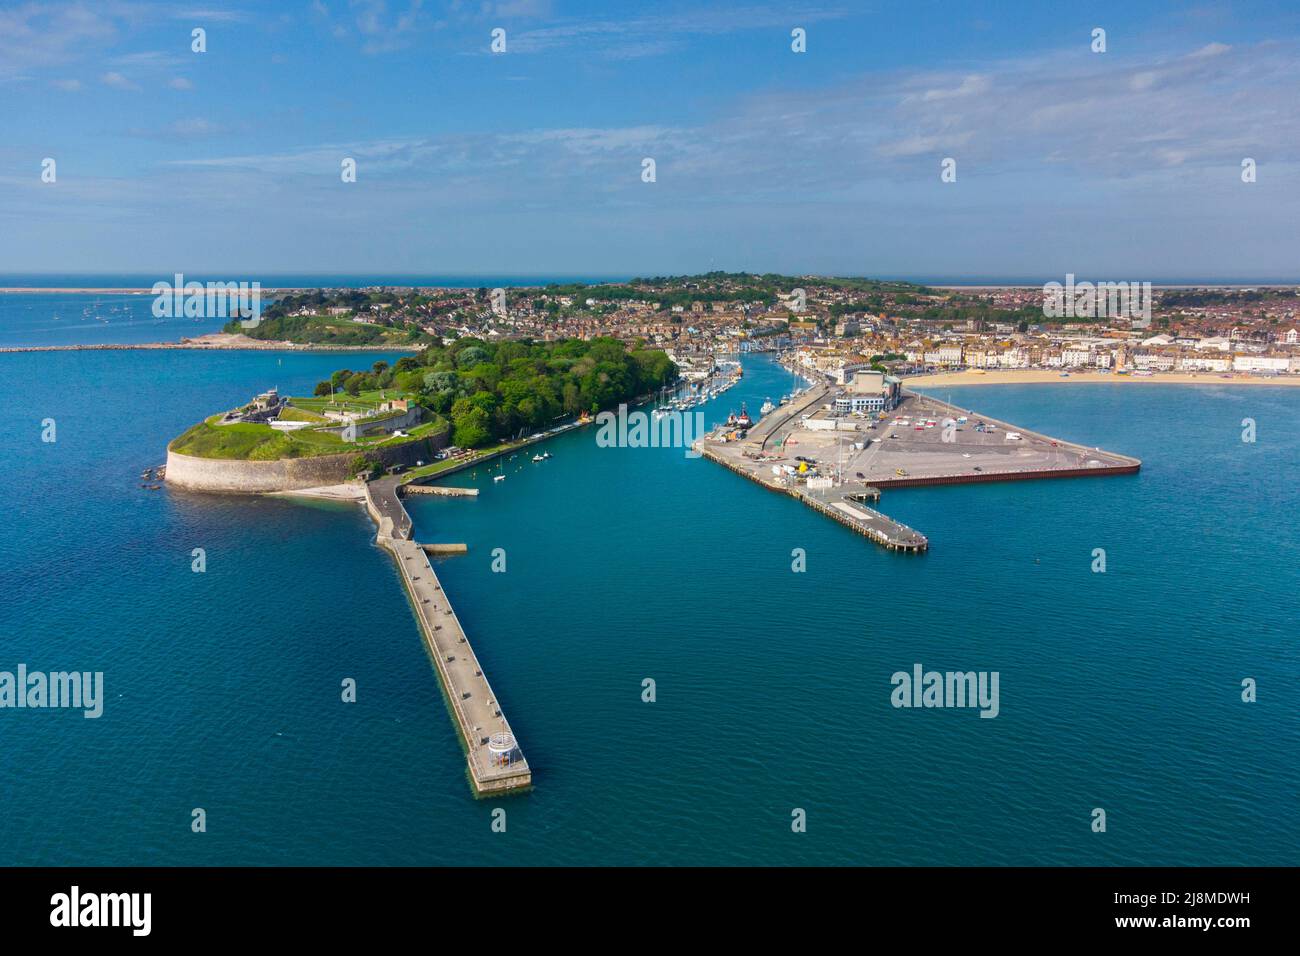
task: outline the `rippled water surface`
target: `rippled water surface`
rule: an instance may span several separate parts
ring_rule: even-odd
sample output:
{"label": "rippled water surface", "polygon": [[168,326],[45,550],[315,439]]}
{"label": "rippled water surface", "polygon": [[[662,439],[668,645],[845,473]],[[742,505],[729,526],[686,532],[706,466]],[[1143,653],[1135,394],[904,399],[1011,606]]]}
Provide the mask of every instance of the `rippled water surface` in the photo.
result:
{"label": "rippled water surface", "polygon": [[[201,417],[272,385],[300,393],[338,367],[370,365],[379,355],[148,352],[0,354],[0,423],[9,507],[0,512],[0,668],[104,670],[108,702],[98,721],[67,711],[0,711],[0,863],[1292,864],[1300,841],[1297,617],[1300,559],[1294,488],[1300,457],[1300,389],[1049,385],[952,390],[953,401],[1020,424],[1143,458],[1139,476],[888,491],[879,507],[930,536],[928,555],[893,555],[792,501],[678,450],[597,449],[592,428],[553,440],[546,463],[519,458],[450,479],[482,489],[479,498],[412,501],[418,539],[467,542],[469,555],[440,561],[438,571],[537,774],[533,793],[501,800],[472,800],[461,751],[405,595],[359,507],[141,490],[139,470],[162,461],[165,441]],[[917,663],[937,670],[998,670],[1001,715],[988,721],[972,710],[894,710],[889,675]],[[709,421],[790,389],[790,375],[759,357],[741,384],[706,410]],[[1240,702],[1244,677],[1259,681],[1259,702]],[[358,703],[341,703],[340,681],[356,678]],[[507,833],[488,829],[496,805],[508,809]],[[1090,832],[1092,808],[1107,809],[1107,833]],[[193,808],[207,810],[208,833],[189,831]],[[807,833],[791,833],[791,809],[807,810]],[[807,573],[791,573],[791,549],[806,549]],[[57,420],[57,443],[40,442],[42,419]],[[1242,418],[1259,423],[1255,444],[1240,441]],[[206,549],[207,573],[190,571],[194,547]],[[1091,572],[1094,548],[1106,549],[1107,573]],[[507,572],[491,572],[494,548],[505,549]],[[656,681],[656,702],[641,701],[643,679]]]}

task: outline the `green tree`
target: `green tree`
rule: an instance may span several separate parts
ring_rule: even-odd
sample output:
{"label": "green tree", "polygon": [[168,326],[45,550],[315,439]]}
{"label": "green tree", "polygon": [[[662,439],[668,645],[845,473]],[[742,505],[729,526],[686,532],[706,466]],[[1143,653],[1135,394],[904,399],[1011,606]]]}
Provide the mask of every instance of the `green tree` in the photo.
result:
{"label": "green tree", "polygon": [[350,463],[350,471],[353,476],[360,477],[370,480],[379,477],[383,472],[383,467],[378,458],[371,454],[366,453],[355,456]]}
{"label": "green tree", "polygon": [[480,407],[470,406],[459,415],[453,414],[453,443],[458,446],[470,448],[480,447],[486,444],[492,437],[490,428],[491,420],[489,413]]}

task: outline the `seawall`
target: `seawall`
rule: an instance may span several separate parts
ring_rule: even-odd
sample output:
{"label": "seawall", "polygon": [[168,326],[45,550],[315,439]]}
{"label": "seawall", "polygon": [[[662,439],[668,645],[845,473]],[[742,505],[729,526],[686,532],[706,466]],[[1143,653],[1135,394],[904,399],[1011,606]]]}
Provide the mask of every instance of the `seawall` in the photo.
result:
{"label": "seawall", "polygon": [[896,488],[937,485],[946,485],[1065,478],[1084,478],[1134,474],[1140,471],[1142,465],[1138,463],[1115,466],[1101,466],[1093,468],[1029,470],[1018,472],[1010,471],[953,475],[907,477],[893,478],[872,478],[872,484],[880,488]]}

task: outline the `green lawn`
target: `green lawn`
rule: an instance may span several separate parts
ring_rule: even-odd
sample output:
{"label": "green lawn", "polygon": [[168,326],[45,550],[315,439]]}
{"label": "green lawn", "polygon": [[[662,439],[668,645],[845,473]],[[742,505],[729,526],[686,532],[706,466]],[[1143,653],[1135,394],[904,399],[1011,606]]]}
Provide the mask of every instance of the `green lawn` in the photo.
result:
{"label": "green lawn", "polygon": [[325,410],[336,411],[347,411],[365,413],[371,412],[378,406],[379,402],[353,398],[343,393],[339,393],[333,401],[328,397],[300,398],[295,397],[290,399],[292,407],[322,415]]}
{"label": "green lawn", "polygon": [[397,389],[361,391],[357,396],[352,396],[341,390],[336,392],[334,396],[291,397],[289,401],[293,407],[320,414],[326,410],[339,411],[372,412],[383,402],[392,399],[400,399],[414,397]]}
{"label": "green lawn", "polygon": [[304,421],[316,423],[324,423],[328,421],[325,417],[314,412],[290,405],[282,410],[279,417],[281,420],[294,421]]}
{"label": "green lawn", "polygon": [[213,424],[222,417],[218,415],[195,425],[174,440],[169,447],[176,453],[206,458],[256,461],[312,457],[349,452],[361,452],[382,446],[389,447],[426,438],[449,428],[447,421],[438,416],[416,427],[403,437],[395,438],[385,434],[361,436],[354,442],[344,442],[340,435],[310,427],[289,432],[278,431],[265,424],[242,423],[227,425]]}
{"label": "green lawn", "polygon": [[275,431],[269,425],[241,423],[221,426],[210,424],[206,421],[197,424],[185,432],[171,443],[170,449],[180,454],[206,458],[245,460],[270,460],[309,457],[339,452],[346,449],[336,437],[333,445],[302,441],[299,434]]}

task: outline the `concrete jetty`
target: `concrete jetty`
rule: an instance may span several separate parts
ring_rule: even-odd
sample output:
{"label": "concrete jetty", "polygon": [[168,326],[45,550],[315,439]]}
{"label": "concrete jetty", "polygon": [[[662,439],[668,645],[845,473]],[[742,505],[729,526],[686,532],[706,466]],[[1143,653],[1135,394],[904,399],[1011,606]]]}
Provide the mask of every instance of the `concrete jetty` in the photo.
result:
{"label": "concrete jetty", "polygon": [[425,485],[413,483],[408,483],[398,486],[399,493],[403,495],[414,494],[422,494],[449,497],[477,497],[480,489],[450,486],[430,485]]}
{"label": "concrete jetty", "polygon": [[387,478],[366,485],[366,507],[380,529],[376,540],[393,555],[410,598],[466,750],[468,772],[476,795],[485,795],[530,788],[533,776],[496,696],[426,555],[427,548],[411,540],[412,523],[395,490],[399,479]]}
{"label": "concrete jetty", "polygon": [[831,518],[889,550],[909,552],[922,552],[928,550],[928,539],[919,532],[865,505],[864,500],[877,500],[880,496],[880,490],[874,487],[846,486],[834,487],[818,492],[809,491],[796,485],[784,483],[764,471],[766,466],[741,455],[723,454],[722,447],[702,441],[695,446],[703,456],[773,491],[788,494],[817,511]]}
{"label": "concrete jetty", "polygon": [[463,543],[423,543],[419,545],[426,553],[433,555],[456,555],[468,553],[468,546]]}

